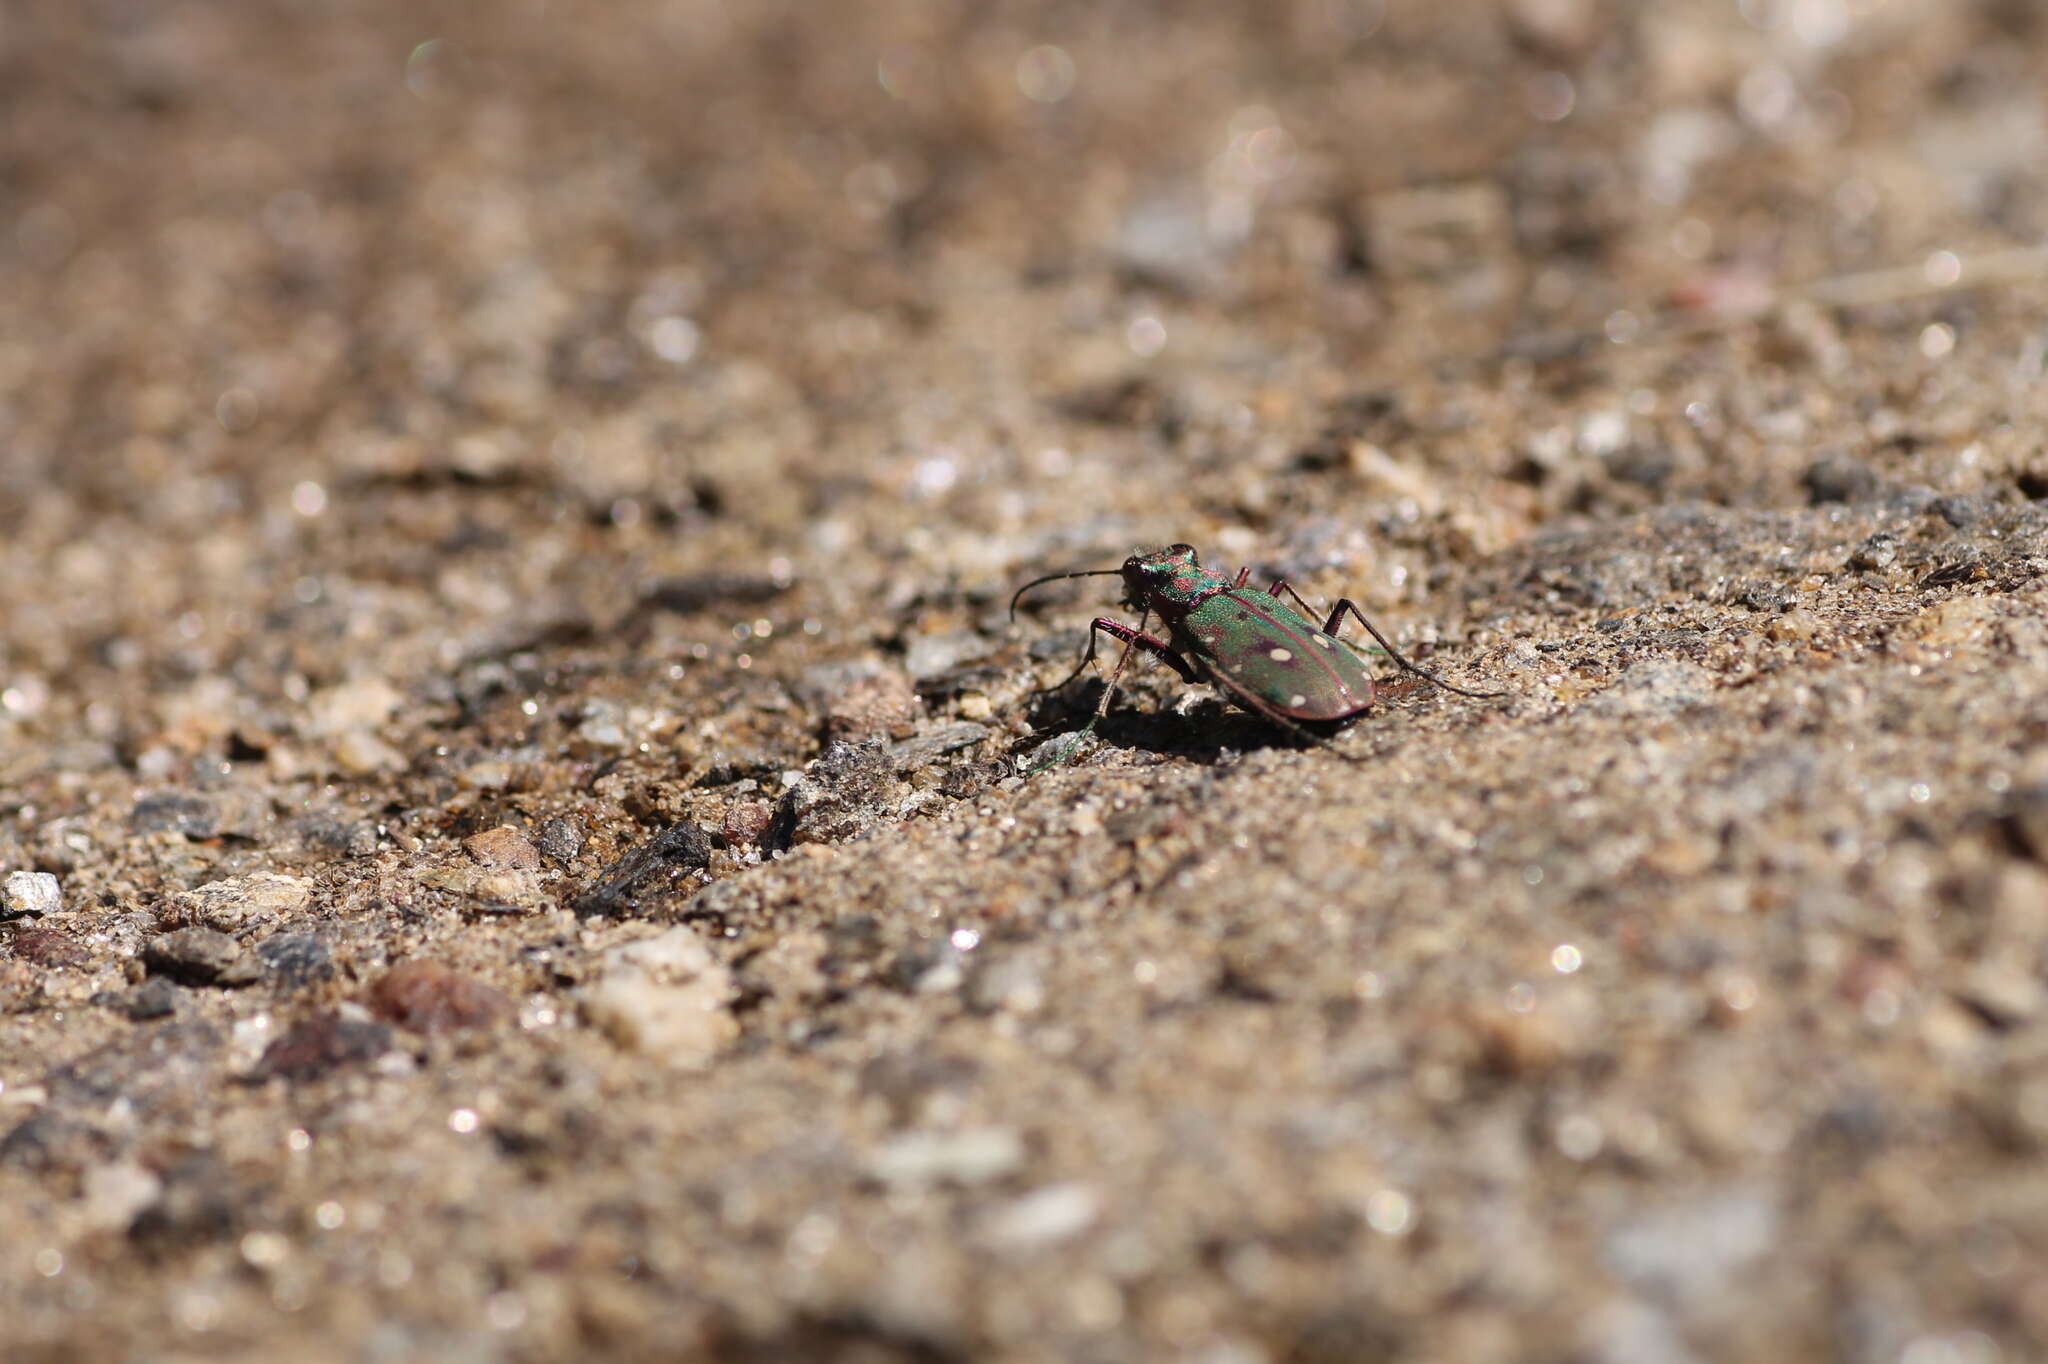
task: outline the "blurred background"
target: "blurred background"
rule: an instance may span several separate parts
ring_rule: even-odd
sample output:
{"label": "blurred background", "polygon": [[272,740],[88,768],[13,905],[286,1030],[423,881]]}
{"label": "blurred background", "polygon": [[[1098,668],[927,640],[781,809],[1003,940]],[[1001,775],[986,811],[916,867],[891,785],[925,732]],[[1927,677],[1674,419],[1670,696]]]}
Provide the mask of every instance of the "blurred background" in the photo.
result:
{"label": "blurred background", "polygon": [[[211,634],[226,603],[246,613],[355,578],[439,578],[441,594],[577,594],[724,558],[831,587],[868,553],[910,577],[998,579],[1050,552],[1242,529],[1226,552],[1265,552],[1334,502],[1455,523],[1473,551],[1499,549],[1555,515],[1697,496],[1723,503],[1798,498],[1803,461],[1755,457],[1774,438],[1882,448],[1966,337],[1969,290],[1895,317],[1875,353],[1797,293],[1844,274],[1879,306],[1977,278],[2030,278],[2047,207],[2041,11],[2020,0],[1309,0],[1280,4],[607,4],[24,3],[0,25],[0,492],[9,580],[65,596],[62,629],[17,601],[6,647],[57,667],[69,636],[139,608]],[[492,490],[463,514],[519,542],[503,559],[482,543],[430,565],[404,547],[451,528],[433,499],[386,495],[452,480]],[[1738,352],[1653,349],[1619,374],[1572,363],[1688,330],[1734,338]],[[1971,478],[2044,476],[1992,439]],[[1839,387],[1873,364],[1893,374],[1881,394]]]}

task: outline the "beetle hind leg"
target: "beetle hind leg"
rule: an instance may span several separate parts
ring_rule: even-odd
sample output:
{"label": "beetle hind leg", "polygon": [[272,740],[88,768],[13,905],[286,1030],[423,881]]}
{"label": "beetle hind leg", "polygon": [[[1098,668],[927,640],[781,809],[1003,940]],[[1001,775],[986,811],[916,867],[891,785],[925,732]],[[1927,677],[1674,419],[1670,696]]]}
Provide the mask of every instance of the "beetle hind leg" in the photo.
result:
{"label": "beetle hind leg", "polygon": [[[1398,667],[1448,692],[1474,699],[1496,699],[1508,696],[1508,692],[1489,692],[1468,690],[1447,682],[1436,674],[1412,662],[1395,648],[1350,598],[1339,598],[1321,628],[1323,633],[1362,654],[1350,641],[1342,639],[1338,634],[1344,615],[1349,612],[1380,646]],[[1281,578],[1274,583],[1270,594],[1276,596],[1284,592],[1313,618],[1314,610],[1288,582]]]}

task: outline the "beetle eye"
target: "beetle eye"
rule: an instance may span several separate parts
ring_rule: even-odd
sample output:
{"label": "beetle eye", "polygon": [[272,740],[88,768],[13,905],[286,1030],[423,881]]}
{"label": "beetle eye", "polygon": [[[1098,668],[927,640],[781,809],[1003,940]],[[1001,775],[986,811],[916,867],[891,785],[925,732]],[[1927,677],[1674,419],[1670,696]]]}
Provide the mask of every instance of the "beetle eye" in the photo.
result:
{"label": "beetle eye", "polygon": [[1191,563],[1198,563],[1196,551],[1192,546],[1182,543],[1177,543],[1169,547],[1168,553],[1170,557],[1185,558]]}

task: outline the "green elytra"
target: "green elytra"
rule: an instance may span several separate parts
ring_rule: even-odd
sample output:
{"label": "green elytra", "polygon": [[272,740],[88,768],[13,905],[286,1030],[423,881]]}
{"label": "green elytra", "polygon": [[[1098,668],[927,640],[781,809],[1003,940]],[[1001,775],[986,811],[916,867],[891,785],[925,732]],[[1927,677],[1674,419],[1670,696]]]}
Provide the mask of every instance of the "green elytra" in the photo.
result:
{"label": "green elytra", "polygon": [[[1458,695],[1488,699],[1505,693],[1475,692],[1453,686],[1403,657],[1348,597],[1338,601],[1320,628],[1304,613],[1311,608],[1283,578],[1265,592],[1248,586],[1249,567],[1231,578],[1203,568],[1192,546],[1177,544],[1131,555],[1120,568],[1049,575],[1023,585],[1011,599],[1011,615],[1024,594],[1042,583],[1072,577],[1116,574],[1123,578],[1127,606],[1142,612],[1136,629],[1106,616],[1092,621],[1087,651],[1069,682],[1094,660],[1098,634],[1107,634],[1125,644],[1095,714],[1081,732],[1047,746],[1056,752],[1030,771],[1066,759],[1106,712],[1132,650],[1141,648],[1172,667],[1188,682],[1208,680],[1245,708],[1314,743],[1330,746],[1302,725],[1345,721],[1371,708],[1376,688],[1359,652],[1336,633],[1348,611],[1398,666]],[[1164,623],[1165,640],[1145,632],[1154,614]]]}

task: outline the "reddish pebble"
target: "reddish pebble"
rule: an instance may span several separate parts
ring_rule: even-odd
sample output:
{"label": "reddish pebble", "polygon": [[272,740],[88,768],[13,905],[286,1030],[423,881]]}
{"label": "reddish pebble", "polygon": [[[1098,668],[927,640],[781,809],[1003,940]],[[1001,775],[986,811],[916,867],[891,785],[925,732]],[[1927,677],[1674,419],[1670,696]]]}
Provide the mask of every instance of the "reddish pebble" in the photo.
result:
{"label": "reddish pebble", "polygon": [[390,1050],[393,1042],[392,1030],[383,1024],[345,1019],[335,1012],[324,1012],[307,1019],[270,1043],[263,1053],[255,1072],[257,1079],[280,1077],[294,1081],[313,1080],[340,1066],[370,1061]]}
{"label": "reddish pebble", "polygon": [[500,826],[469,836],[462,845],[470,855],[483,865],[516,870],[537,870],[542,863],[538,848],[520,831],[508,826]]}
{"label": "reddish pebble", "polygon": [[734,804],[725,815],[721,831],[728,845],[734,847],[750,846],[759,842],[773,822],[774,810],[769,804],[757,801],[741,801]]}
{"label": "reddish pebble", "polygon": [[509,1018],[514,1012],[513,1002],[504,994],[470,976],[433,961],[415,961],[396,965],[371,987],[365,1003],[379,1017],[416,1033],[434,1033],[489,1026]]}
{"label": "reddish pebble", "polygon": [[22,961],[47,968],[71,968],[89,966],[93,959],[92,954],[68,935],[56,929],[36,926],[17,925],[7,941],[13,956]]}

